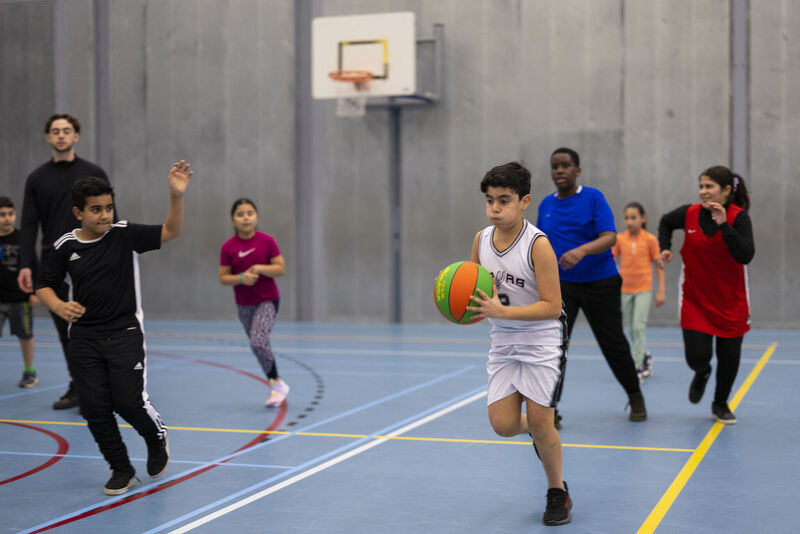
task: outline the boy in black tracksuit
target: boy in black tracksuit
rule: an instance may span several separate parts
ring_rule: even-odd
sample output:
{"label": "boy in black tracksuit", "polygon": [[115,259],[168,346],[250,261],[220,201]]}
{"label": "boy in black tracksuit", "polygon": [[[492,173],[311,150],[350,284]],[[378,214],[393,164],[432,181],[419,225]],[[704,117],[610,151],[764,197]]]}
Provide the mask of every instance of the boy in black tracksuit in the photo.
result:
{"label": "boy in black tracksuit", "polygon": [[[149,399],[144,387],[146,369],[137,259],[136,254],[160,248],[160,244],[180,235],[183,215],[183,196],[192,173],[185,161],[174,164],[169,174],[170,208],[164,225],[140,225],[122,221],[114,223],[114,193],[107,181],[93,177],[78,180],[72,191],[73,212],[82,226],[56,240],[43,266],[43,273],[37,285],[37,296],[51,311],[70,323],[68,331],[67,360],[77,391],[80,409],[104,457],[113,471],[103,493],[114,495],[125,493],[132,485],[135,475],[114,416],[114,411],[132,425],[145,440],[148,447],[147,471],[152,478],[164,472],[168,462],[167,430]],[[68,273],[72,284],[70,302],[60,299],[55,290]]]}

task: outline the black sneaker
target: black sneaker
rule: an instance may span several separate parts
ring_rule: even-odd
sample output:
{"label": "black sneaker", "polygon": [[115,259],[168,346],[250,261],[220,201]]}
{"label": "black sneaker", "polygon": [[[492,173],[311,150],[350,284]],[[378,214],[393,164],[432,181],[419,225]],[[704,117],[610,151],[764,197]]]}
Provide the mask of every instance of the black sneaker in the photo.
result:
{"label": "black sneaker", "polygon": [[135,476],[135,469],[131,466],[113,470],[111,477],[105,485],[103,490],[106,495],[118,495],[126,493],[130,487],[134,484]]}
{"label": "black sneaker", "polygon": [[699,403],[703,396],[706,385],[711,373],[712,368],[709,366],[706,371],[696,373],[690,385],[688,396],[690,402],[695,404]]}
{"label": "black sneaker", "polygon": [[555,409],[554,412],[554,425],[556,430],[561,430],[562,428],[561,422],[562,418],[557,409]]}
{"label": "black sneaker", "polygon": [[715,420],[720,422],[724,424],[736,424],[737,420],[734,414],[730,410],[727,403],[712,402],[712,413]]}
{"label": "black sneaker", "polygon": [[147,444],[148,451],[147,468],[148,475],[151,477],[156,477],[162,474],[166,469],[169,459],[169,449],[167,436],[165,435],[163,439],[152,442]]}
{"label": "black sneaker", "polygon": [[554,526],[566,524],[571,521],[570,511],[572,507],[572,502],[568,492],[568,488],[566,482],[564,482],[564,489],[556,488],[549,488],[547,494],[547,505],[542,520],[545,525]]}
{"label": "black sneaker", "polygon": [[644,398],[641,392],[637,392],[629,395],[629,405],[631,409],[629,416],[629,421],[639,422],[647,420],[647,415]]}

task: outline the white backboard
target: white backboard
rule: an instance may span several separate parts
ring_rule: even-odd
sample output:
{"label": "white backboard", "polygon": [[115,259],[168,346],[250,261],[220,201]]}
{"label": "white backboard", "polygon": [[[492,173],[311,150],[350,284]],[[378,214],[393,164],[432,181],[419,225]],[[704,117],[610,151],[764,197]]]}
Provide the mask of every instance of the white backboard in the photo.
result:
{"label": "white backboard", "polygon": [[346,16],[318,17],[312,21],[312,96],[316,99],[332,99],[361,94],[352,83],[334,81],[329,73],[340,70],[366,70],[373,74],[367,95],[377,97],[411,95],[416,92],[416,41],[415,14],[411,12],[395,12],[393,13],[365,14]]}

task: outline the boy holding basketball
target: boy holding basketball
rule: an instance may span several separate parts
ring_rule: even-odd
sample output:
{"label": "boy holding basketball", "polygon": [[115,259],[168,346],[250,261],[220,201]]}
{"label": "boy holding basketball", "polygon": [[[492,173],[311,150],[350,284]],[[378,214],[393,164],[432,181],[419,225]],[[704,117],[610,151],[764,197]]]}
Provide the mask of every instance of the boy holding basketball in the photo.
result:
{"label": "boy holding basketball", "polygon": [[[73,213],[82,226],[65,234],[55,241],[43,267],[43,273],[37,285],[37,296],[54,313],[68,322],[67,360],[78,394],[79,407],[100,450],[113,472],[104,488],[104,494],[115,495],[125,493],[134,484],[135,474],[113,413],[120,414],[145,440],[148,448],[147,471],[151,478],[163,474],[168,462],[167,430],[145,391],[146,367],[137,254],[160,248],[161,244],[177,237],[181,232],[183,213],[183,197],[192,173],[185,161],[173,165],[168,177],[170,193],[170,206],[164,225],[131,224],[126,221],[114,222],[114,192],[107,181],[94,177],[82,178],[72,188]],[[70,302],[60,299],[55,290],[68,273],[71,281]]]}
{"label": "boy holding basketball", "polygon": [[[491,225],[476,234],[472,245],[471,260],[482,265],[492,273],[496,288],[493,298],[478,288],[481,298],[472,297],[473,303],[467,310],[478,312],[476,317],[489,318],[491,346],[487,366],[488,375],[488,413],[490,422],[497,435],[508,437],[528,433],[532,436],[535,450],[542,462],[548,482],[547,504],[543,517],[544,525],[559,525],[569,523],[572,504],[566,483],[562,480],[562,448],[559,434],[553,424],[555,401],[566,361],[567,340],[565,315],[562,309],[557,260],[549,241],[543,233],[522,217],[530,202],[530,172],[519,163],[511,162],[492,168],[484,177],[480,185],[486,200],[486,215]],[[524,402],[526,410],[523,414],[521,407]]]}

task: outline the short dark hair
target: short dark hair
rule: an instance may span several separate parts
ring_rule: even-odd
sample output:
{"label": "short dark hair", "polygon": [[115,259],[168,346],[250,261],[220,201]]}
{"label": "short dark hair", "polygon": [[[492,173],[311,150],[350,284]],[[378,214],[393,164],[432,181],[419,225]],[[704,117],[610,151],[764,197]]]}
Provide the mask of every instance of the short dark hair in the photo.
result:
{"label": "short dark hair", "polygon": [[526,195],[530,194],[531,184],[531,175],[529,171],[522,162],[508,162],[508,163],[494,167],[487,172],[480,183],[481,192],[486,193],[489,187],[505,187],[518,194],[520,200]]}
{"label": "short dark hair", "polygon": [[231,210],[231,217],[233,217],[235,213],[237,207],[244,204],[250,204],[254,209],[257,214],[258,210],[254,202],[248,198],[242,197],[234,201]]}
{"label": "short dark hair", "polygon": [[79,120],[75,117],[68,114],[54,114],[49,117],[45,123],[44,128],[44,133],[49,134],[53,122],[57,120],[62,119],[67,120],[71,124],[74,129],[76,133],[80,133],[81,127]]}
{"label": "short dark hair", "polygon": [[13,202],[9,197],[5,196],[0,196],[0,208],[10,208],[15,209],[14,203]]}
{"label": "short dark hair", "polygon": [[114,199],[114,191],[111,185],[104,179],[97,177],[87,177],[79,180],[74,184],[71,195],[72,201],[72,205],[82,211],[84,210],[86,203],[88,197],[97,196],[108,194],[112,197],[112,202]]}
{"label": "short dark hair", "polygon": [[569,155],[575,167],[580,167],[580,158],[578,153],[574,150],[570,148],[564,147],[560,147],[553,151],[551,155],[551,160],[554,155],[559,153],[563,153]]}

